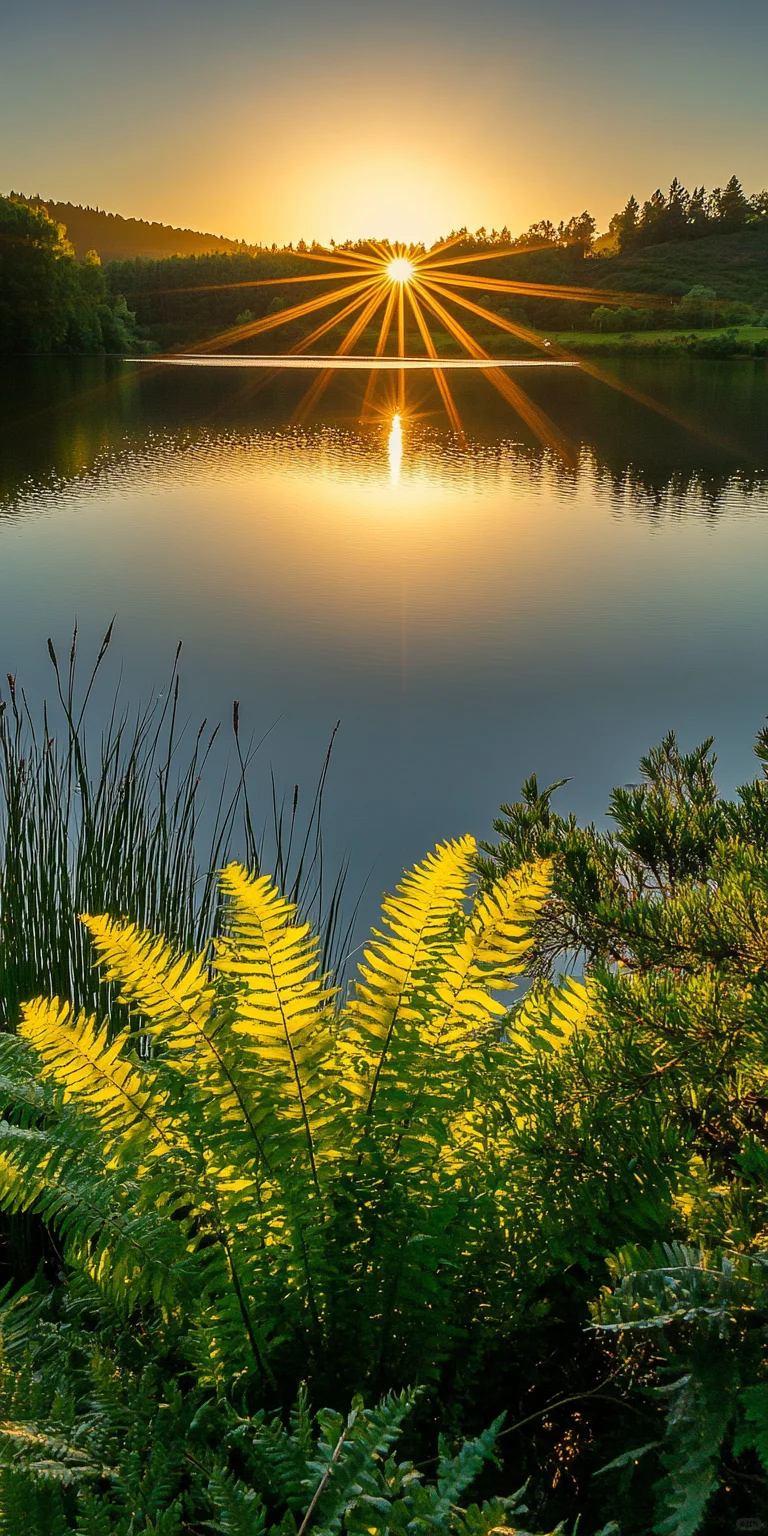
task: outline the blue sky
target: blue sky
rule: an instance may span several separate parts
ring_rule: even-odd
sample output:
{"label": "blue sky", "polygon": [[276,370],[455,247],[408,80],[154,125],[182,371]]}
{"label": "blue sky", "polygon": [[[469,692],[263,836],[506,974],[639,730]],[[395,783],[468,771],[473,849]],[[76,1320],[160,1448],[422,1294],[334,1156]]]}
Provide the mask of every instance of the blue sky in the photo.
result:
{"label": "blue sky", "polygon": [[590,207],[602,227],[632,189],[641,198],[676,174],[688,183],[721,184],[735,171],[750,191],[768,183],[768,6],[755,0],[649,0],[645,3],[549,0],[329,0],[282,0],[279,5],[258,0],[132,0],[131,4],[85,0],[0,0],[0,187],[99,205],[122,213],[267,241],[369,235],[431,239],[459,224],[521,227],[540,217],[561,218]]}

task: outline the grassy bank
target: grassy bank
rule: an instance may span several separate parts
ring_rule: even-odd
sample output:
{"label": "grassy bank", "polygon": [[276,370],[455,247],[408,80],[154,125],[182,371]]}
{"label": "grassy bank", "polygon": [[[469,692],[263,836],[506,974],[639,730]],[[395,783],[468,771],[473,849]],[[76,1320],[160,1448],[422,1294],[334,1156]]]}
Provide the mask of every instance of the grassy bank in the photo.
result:
{"label": "grassy bank", "polygon": [[667,330],[653,330],[619,334],[602,334],[591,331],[554,331],[546,334],[554,342],[575,353],[585,355],[638,356],[671,356],[690,355],[696,357],[768,357],[768,327],[746,325],[741,327],[688,329],[677,333]]}

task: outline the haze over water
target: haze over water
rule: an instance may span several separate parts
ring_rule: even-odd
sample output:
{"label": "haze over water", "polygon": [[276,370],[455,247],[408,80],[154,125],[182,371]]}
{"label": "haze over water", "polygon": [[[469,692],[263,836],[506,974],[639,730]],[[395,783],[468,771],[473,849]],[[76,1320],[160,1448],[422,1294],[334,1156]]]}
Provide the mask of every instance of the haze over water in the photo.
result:
{"label": "haze over water", "polygon": [[543,784],[570,775],[559,806],[601,819],[612,785],[637,778],[637,758],[672,727],[688,747],[714,732],[725,789],[755,773],[751,743],[768,710],[768,458],[764,430],[768,384],[765,364],[616,363],[626,379],[689,423],[686,428],[606,389],[577,370],[529,370],[524,386],[579,448],[578,466],[570,469],[539,448],[482,378],[454,376],[466,441],[448,433],[428,374],[409,380],[401,422],[382,380],[374,421],[359,421],[365,380],[350,374],[336,380],[312,426],[290,424],[307,379],[298,374],[265,381],[238,369],[156,370],[126,364],[43,360],[3,371],[0,491],[0,672],[16,672],[34,708],[53,688],[45,638],[65,652],[77,616],[84,661],[93,658],[113,613],[115,663],[95,704],[96,720],[122,663],[122,696],[130,705],[164,689],[178,639],[182,641],[182,703],[192,732],[203,718],[227,722],[238,697],[244,732],[265,739],[253,770],[255,801],[267,817],[270,767],[280,790],[311,794],[335,723],[340,719],[326,801],[326,850],[331,864],[352,851],[351,891],[372,871],[364,914],[370,918],[381,891],[437,840],[468,830],[488,836],[493,816],[532,771]]}

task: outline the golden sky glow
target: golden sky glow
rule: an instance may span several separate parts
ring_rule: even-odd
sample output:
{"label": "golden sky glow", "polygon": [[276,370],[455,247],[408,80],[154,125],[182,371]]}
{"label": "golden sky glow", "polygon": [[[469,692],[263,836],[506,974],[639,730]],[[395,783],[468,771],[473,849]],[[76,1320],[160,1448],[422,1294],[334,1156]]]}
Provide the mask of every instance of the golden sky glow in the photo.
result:
{"label": "golden sky glow", "polygon": [[36,0],[3,7],[4,78],[0,101],[0,186],[263,243],[383,236],[429,243],[462,224],[521,230],[534,220],[566,218],[588,206],[602,230],[632,190],[642,198],[677,175],[688,185],[723,185],[735,171],[750,191],[765,183],[767,7],[750,0],[644,0],[643,5],[564,0],[371,0],[216,0],[133,0],[130,6],[86,0]]}

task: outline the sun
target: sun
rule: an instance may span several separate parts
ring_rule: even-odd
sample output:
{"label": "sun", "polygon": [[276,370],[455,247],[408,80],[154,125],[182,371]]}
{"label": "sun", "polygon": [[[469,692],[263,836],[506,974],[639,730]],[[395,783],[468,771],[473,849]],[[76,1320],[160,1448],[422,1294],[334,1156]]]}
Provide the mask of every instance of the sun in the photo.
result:
{"label": "sun", "polygon": [[409,283],[416,275],[416,268],[412,261],[403,257],[396,257],[388,263],[386,269],[387,275],[392,283]]}

